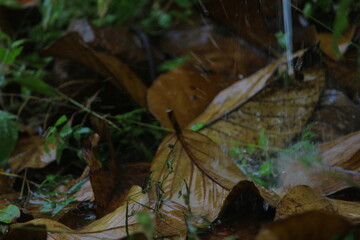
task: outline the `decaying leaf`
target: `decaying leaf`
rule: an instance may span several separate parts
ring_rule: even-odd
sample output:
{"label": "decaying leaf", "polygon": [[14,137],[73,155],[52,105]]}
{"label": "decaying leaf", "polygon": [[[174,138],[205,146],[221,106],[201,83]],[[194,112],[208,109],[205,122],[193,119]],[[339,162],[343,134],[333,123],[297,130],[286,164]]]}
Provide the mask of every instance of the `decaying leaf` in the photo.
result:
{"label": "decaying leaf", "polygon": [[157,201],[164,199],[172,201],[190,209],[193,214],[205,217],[210,221],[214,220],[217,216],[225,199],[234,185],[246,178],[226,154],[222,152],[217,144],[202,134],[188,130],[184,130],[180,136],[173,134],[165,138],[159,148],[153,161],[151,169],[152,174],[151,178],[155,183],[155,187],[150,199]]}
{"label": "decaying leaf", "polygon": [[181,66],[158,77],[148,91],[147,99],[150,111],[166,128],[171,128],[171,123],[169,122],[166,110],[171,109],[173,110],[181,127],[185,127],[187,125],[204,110],[207,105],[219,91],[230,85],[235,80],[220,74],[205,74],[192,67]]}
{"label": "decaying leaf", "polygon": [[33,136],[25,138],[20,138],[17,142],[15,149],[8,161],[8,164],[12,172],[16,173],[26,168],[43,168],[56,159],[56,145],[51,143],[47,144],[49,151],[46,151],[46,145],[45,141],[42,137],[38,136]]}
{"label": "decaying leaf", "polygon": [[103,239],[118,239],[127,236],[127,229],[130,234],[140,231],[136,223],[135,214],[141,211],[147,211],[146,205],[149,205],[149,201],[147,195],[142,193],[140,187],[134,186],[130,191],[128,197],[128,204],[125,204],[98,220],[78,230],[72,229],[58,222],[43,218],[36,219],[22,224],[16,224],[12,225],[12,229],[20,229],[29,224],[37,226],[40,225],[46,227],[48,234],[48,239],[76,240]]}
{"label": "decaying leaf", "polygon": [[122,90],[125,90],[141,107],[146,107],[146,87],[131,69],[118,58],[95,51],[90,48],[86,44],[78,34],[74,32],[71,32],[61,38],[48,48],[44,50],[43,54],[45,55],[68,59],[82,64],[94,70],[103,76],[109,78],[113,85]]}
{"label": "decaying leaf", "polygon": [[329,33],[319,33],[316,35],[317,41],[319,41],[322,51],[333,60],[339,60],[342,54],[344,54],[350,45],[356,29],[357,28],[353,26],[339,39],[338,46],[341,55],[339,56],[335,53],[333,45],[334,38],[333,34]]}
{"label": "decaying leaf", "polygon": [[307,186],[303,185],[298,185],[287,192],[280,201],[277,207],[276,214],[277,219],[282,219],[295,214],[298,214],[313,210],[319,210],[335,214],[341,215],[345,217],[352,222],[359,223],[360,219],[360,202],[352,202],[332,199],[321,196],[318,192]]}
{"label": "decaying leaf", "polygon": [[324,194],[330,194],[350,186],[356,187],[360,186],[360,153],[360,132],[358,131],[347,135],[332,141],[326,142],[319,145],[319,155],[322,160],[321,164],[313,164],[311,168],[309,168],[300,163],[295,162],[288,164],[281,178],[282,178],[283,188],[286,189],[300,184],[304,184],[309,186]]}
{"label": "decaying leaf", "polygon": [[91,185],[94,192],[95,202],[97,206],[96,211],[98,217],[102,217],[116,209],[124,203],[128,192],[133,185],[141,185],[148,174],[150,167],[150,163],[135,163],[119,165],[114,158],[109,159],[105,165],[96,158],[99,139],[99,134],[94,134],[86,141],[87,143],[83,151],[83,157],[89,166]]}
{"label": "decaying leaf", "polygon": [[351,224],[345,219],[337,215],[319,211],[312,211],[305,213],[301,214],[292,216],[288,218],[270,224],[262,229],[258,235],[256,239],[259,240],[301,240],[306,239],[327,240],[338,235],[344,234],[351,230]]}
{"label": "decaying leaf", "polygon": [[[305,77],[303,81],[294,80],[295,82],[287,86],[279,86],[274,83],[265,89],[246,103],[243,103],[261,89],[278,65],[274,63],[256,74],[232,86],[220,93],[203,113],[193,122],[208,122],[209,119],[216,119],[219,115],[219,120],[201,130],[202,133],[208,136],[215,141],[227,144],[235,143],[248,144],[257,144],[259,139],[259,132],[263,129],[271,146],[283,147],[290,143],[293,139],[302,129],[315,109],[324,85],[325,75],[323,70],[317,69],[303,73]],[[240,106],[234,110],[235,106]]]}
{"label": "decaying leaf", "polygon": [[316,123],[311,127],[311,131],[314,132],[321,141],[327,141],[334,140],[344,135],[360,130],[360,110],[343,92],[333,89],[331,90],[326,90],[323,95],[320,101],[319,108],[315,112],[311,120],[310,121]]}

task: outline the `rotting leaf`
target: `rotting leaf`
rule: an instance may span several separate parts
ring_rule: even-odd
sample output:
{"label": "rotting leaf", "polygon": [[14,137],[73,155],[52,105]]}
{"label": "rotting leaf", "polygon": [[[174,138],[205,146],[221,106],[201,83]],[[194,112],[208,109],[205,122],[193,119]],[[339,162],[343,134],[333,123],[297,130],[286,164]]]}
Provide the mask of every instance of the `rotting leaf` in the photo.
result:
{"label": "rotting leaf", "polygon": [[[191,125],[197,122],[201,122],[208,123],[212,122],[220,118],[233,110],[239,106],[243,104],[261,90],[270,81],[272,76],[279,66],[287,61],[286,57],[278,60],[261,69],[255,73],[244,79],[236,82],[227,88],[221,91],[212,101],[207,108],[202,114],[192,121]],[[293,57],[302,55],[305,51],[301,51],[293,55]]]}
{"label": "rotting leaf", "polygon": [[99,138],[98,134],[92,134],[86,142],[86,146],[83,150],[83,157],[88,163],[90,170],[90,175],[91,185],[94,193],[95,201],[97,206],[96,211],[98,217],[101,217],[111,212],[124,203],[128,192],[133,185],[141,185],[150,168],[150,163],[130,163],[119,166],[118,165],[115,159],[109,159],[106,164],[102,164],[96,157]]}
{"label": "rotting leaf", "polygon": [[49,150],[47,153],[45,145],[45,141],[42,137],[36,136],[32,136],[25,138],[21,138],[18,140],[14,151],[9,159],[8,163],[11,171],[16,173],[26,168],[43,168],[56,159],[56,144],[48,143],[47,146]]}
{"label": "rotting leaf", "polygon": [[301,164],[296,162],[289,163],[284,170],[284,174],[280,177],[283,185],[283,190],[293,187],[300,184],[305,184],[315,189],[322,194],[330,194],[350,186],[356,187],[360,186],[360,136],[360,132],[358,131],[347,135],[332,141],[329,141],[318,145],[319,152],[318,156],[323,160],[320,164],[313,164],[310,169],[305,167]]}
{"label": "rotting leaf", "polygon": [[[263,128],[266,136],[270,139],[270,146],[283,147],[290,143],[293,139],[302,129],[315,109],[324,85],[325,79],[325,74],[323,70],[316,68],[304,73],[304,80],[295,80],[294,83],[287,86],[281,86],[275,82],[244,104],[243,103],[260,90],[275,69],[276,64],[272,64],[271,72],[268,67],[247,79],[243,80],[245,86],[241,88],[242,82],[230,87],[219,94],[204,112],[194,121],[203,122],[221,117],[212,124],[208,124],[201,132],[215,141],[220,142],[226,145],[239,144],[257,144],[260,136],[259,133]],[[232,111],[231,110],[236,106],[241,106]]]}
{"label": "rotting leaf", "polygon": [[313,211],[301,214],[292,216],[283,220],[277,221],[262,228],[256,239],[257,240],[301,240],[305,239],[328,240],[335,235],[345,233],[351,229],[351,224],[345,219],[337,215],[319,211]]}
{"label": "rotting leaf", "polygon": [[315,133],[317,138],[323,142],[333,140],[344,135],[360,130],[360,110],[343,92],[333,89],[328,89],[330,90],[325,90],[320,102],[318,109],[314,113],[312,118],[310,121],[316,123],[311,127],[311,131]]}
{"label": "rotting leaf", "polygon": [[346,52],[351,43],[351,39],[352,39],[355,32],[356,27],[352,27],[342,36],[337,40],[336,44],[336,50],[334,49],[334,45],[333,43],[334,39],[334,35],[330,33],[318,33],[316,36],[318,42],[320,42],[320,46],[323,52],[332,59],[335,60],[339,60],[342,55]]}
{"label": "rotting leaf", "polygon": [[[217,216],[225,199],[234,185],[246,178],[226,154],[223,153],[217,144],[204,135],[188,130],[184,130],[179,136],[173,134],[165,138],[160,146],[154,159],[151,169],[151,180],[158,183],[158,191],[161,190],[161,194],[156,194],[154,189],[150,198],[155,201],[161,201],[164,199],[172,201],[190,209],[192,213],[198,216],[204,216],[210,221],[214,220]],[[181,191],[181,196],[178,195]]]}
{"label": "rotting leaf", "polygon": [[147,205],[149,205],[149,201],[147,195],[141,193],[141,188],[137,186],[133,186],[128,195],[128,204],[124,204],[112,212],[98,220],[78,230],[72,229],[58,222],[49,219],[41,218],[24,223],[11,225],[13,229],[20,229],[28,224],[32,224],[36,226],[43,225],[46,227],[48,234],[48,239],[78,240],[101,239],[119,239],[127,236],[127,229],[130,234],[141,231],[140,230],[135,218],[136,213],[143,211],[147,211]]}
{"label": "rotting leaf", "polygon": [[94,51],[85,43],[77,33],[71,32],[59,39],[52,45],[43,51],[43,54],[47,56],[53,56],[68,59],[82,64],[94,70],[103,76],[108,77],[113,85],[122,90],[124,90],[142,107],[146,107],[146,87],[131,69],[119,59],[115,57]]}
{"label": "rotting leaf", "polygon": [[330,213],[342,215],[342,216],[347,218],[349,221],[357,223],[360,222],[360,203],[333,199],[327,198],[320,195],[320,193],[309,187],[304,185],[298,185],[287,192],[280,201],[277,207],[276,214],[276,219],[282,219],[295,214],[298,214],[314,210],[319,210]]}
{"label": "rotting leaf", "polygon": [[166,110],[171,109],[174,111],[178,119],[180,126],[184,127],[203,111],[207,105],[219,91],[232,84],[235,80],[220,74],[205,74],[194,68],[182,66],[159,76],[148,91],[147,98],[149,109],[154,116],[167,128],[171,128],[171,125],[166,114]]}

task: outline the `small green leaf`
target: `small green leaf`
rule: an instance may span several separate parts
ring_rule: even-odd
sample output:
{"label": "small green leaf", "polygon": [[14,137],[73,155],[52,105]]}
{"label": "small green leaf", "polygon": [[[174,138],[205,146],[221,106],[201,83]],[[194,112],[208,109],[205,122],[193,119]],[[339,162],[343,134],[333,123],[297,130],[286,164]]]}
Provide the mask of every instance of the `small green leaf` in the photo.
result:
{"label": "small green leaf", "polygon": [[70,188],[66,194],[69,195],[76,193],[84,184],[88,179],[89,178],[83,178],[82,180],[77,183],[72,187]]}
{"label": "small green leaf", "polygon": [[43,94],[50,97],[57,97],[58,95],[55,89],[46,83],[42,80],[36,77],[32,76],[21,76],[13,78],[12,77],[11,81],[15,82],[30,89],[31,90],[41,94]]}
{"label": "small green leaf", "polygon": [[75,196],[72,197],[62,201],[56,202],[56,205],[52,213],[52,216],[54,216],[58,213],[64,208],[71,203],[75,201]]}
{"label": "small green leaf", "polygon": [[163,62],[159,68],[160,71],[168,71],[174,69],[178,67],[190,59],[191,56],[189,55],[187,55],[185,56],[171,60],[170,60]]}
{"label": "small green leaf", "polygon": [[285,49],[286,47],[286,34],[284,34],[284,33],[280,31],[280,32],[275,33],[275,37],[277,38],[278,44],[279,44],[281,48]]}
{"label": "small green leaf", "polygon": [[309,17],[313,14],[313,10],[314,10],[312,3],[308,2],[307,2],[304,7],[303,10],[304,17],[308,18]]}
{"label": "small green leaf", "polygon": [[0,222],[9,224],[10,223],[14,222],[14,220],[20,216],[20,211],[18,207],[14,205],[9,205],[5,208],[0,210]]}
{"label": "small green leaf", "polygon": [[0,163],[0,167],[4,166],[6,163],[12,152],[15,147],[18,136],[18,123],[12,119],[16,118],[17,117],[7,112],[3,111],[0,110]]}
{"label": "small green leaf", "polygon": [[92,133],[92,130],[90,128],[86,127],[81,127],[79,128],[75,128],[75,130],[73,132],[73,136],[75,140],[80,141],[82,137],[82,136]]}
{"label": "small green leaf", "polygon": [[197,123],[196,123],[191,126],[191,130],[195,131],[199,131],[200,130],[208,124],[206,123],[199,122]]}
{"label": "small green leaf", "polygon": [[166,28],[170,27],[171,23],[172,20],[170,15],[166,13],[161,13],[159,16],[158,21],[159,25],[164,28]]}
{"label": "small green leaf", "polygon": [[63,115],[59,118],[58,118],[54,126],[57,127],[61,125],[67,121],[69,119],[65,116],[67,115]]}
{"label": "small green leaf", "polygon": [[72,133],[72,129],[70,124],[65,124],[61,129],[59,133],[59,137],[61,138],[65,138],[70,136]]}

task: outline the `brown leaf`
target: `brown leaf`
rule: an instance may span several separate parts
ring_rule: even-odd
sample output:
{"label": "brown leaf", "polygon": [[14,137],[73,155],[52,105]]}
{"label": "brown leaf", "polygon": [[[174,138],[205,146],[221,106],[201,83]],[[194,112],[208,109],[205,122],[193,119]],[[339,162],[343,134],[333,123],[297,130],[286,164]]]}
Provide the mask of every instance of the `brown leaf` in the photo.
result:
{"label": "brown leaf", "polygon": [[318,138],[319,138],[323,141],[328,141],[333,140],[346,134],[360,130],[360,109],[342,92],[334,89],[332,90],[326,90],[323,95],[321,99],[319,108],[314,114],[311,121],[316,123],[311,129],[312,132],[316,133]]}
{"label": "brown leaf", "polygon": [[[206,7],[206,11],[209,11],[214,18],[224,24],[233,28],[237,34],[243,37],[246,41],[251,43],[255,46],[263,49],[269,51],[275,46],[276,40],[274,35],[269,27],[269,25],[264,17],[263,9],[263,5],[272,7],[272,12],[276,13],[275,4],[271,1],[262,1],[261,4],[257,1],[235,0],[229,0],[225,1],[217,0],[209,0],[204,3]],[[273,3],[270,6],[269,3]]]}
{"label": "brown leaf", "polygon": [[115,159],[110,159],[106,164],[102,164],[96,157],[97,150],[97,146],[99,139],[99,135],[94,134],[87,140],[92,142],[83,150],[83,157],[88,163],[90,170],[91,185],[94,192],[95,201],[97,206],[96,211],[98,217],[102,217],[111,212],[120,206],[125,202],[128,192],[133,185],[142,185],[145,178],[148,174],[150,167],[150,163],[135,163],[125,164],[119,167]]}
{"label": "brown leaf", "polygon": [[36,136],[32,136],[25,138],[20,138],[17,142],[15,149],[12,154],[8,161],[9,166],[12,172],[16,173],[26,168],[43,168],[56,159],[56,145],[54,144],[48,143],[49,152],[46,152],[45,147],[45,141],[42,137]]}
{"label": "brown leaf", "polygon": [[209,76],[212,73],[219,73],[229,75],[236,79],[246,77],[265,65],[268,61],[265,55],[261,53],[256,49],[238,38],[225,36],[218,31],[216,31],[217,26],[208,19],[201,18],[195,20],[195,23],[183,25],[171,29],[167,31],[161,43],[162,50],[169,54],[177,56],[185,56],[191,54],[192,57],[187,62],[186,66],[197,66],[195,68],[207,70]]}
{"label": "brown leaf", "polygon": [[[265,67],[254,74],[244,79],[237,82],[220,92],[213,100],[202,114],[193,121],[191,125],[198,122],[209,123],[214,121],[220,118],[245,102],[252,97],[262,89],[270,80],[273,74],[278,68],[280,65],[285,63],[288,59],[282,58]],[[298,52],[295,56],[300,56],[303,52]]]}
{"label": "brown leaf", "polygon": [[94,51],[89,47],[86,44],[78,34],[74,32],[71,32],[59,39],[52,45],[43,51],[44,55],[68,59],[82,64],[94,70],[103,76],[110,79],[113,85],[122,90],[125,90],[140,106],[145,107],[146,105],[146,87],[131,69],[118,58]]}
{"label": "brown leaf", "polygon": [[222,204],[232,187],[240,181],[247,179],[225,153],[223,153],[217,144],[205,136],[196,132],[186,130],[178,137],[174,134],[165,138],[159,148],[153,161],[151,169],[152,174],[151,178],[156,184],[157,189],[153,189],[152,194],[150,198],[155,201],[159,198],[169,200],[179,204],[188,208],[185,195],[189,194],[188,199],[189,207],[192,213],[200,216],[204,216],[211,221],[215,219],[221,208]]}
{"label": "brown leaf", "polygon": [[[194,122],[207,122],[208,119],[216,119],[214,113],[221,116],[220,120],[214,122],[200,131],[215,141],[228,145],[232,143],[251,144],[258,144],[259,132],[263,129],[269,141],[270,146],[283,147],[287,145],[302,129],[315,109],[324,84],[325,77],[323,69],[315,69],[309,72],[304,72],[305,81],[294,80],[294,83],[286,87],[277,86],[276,83],[266,88],[256,96],[244,104],[242,104],[260,89],[275,69],[276,64],[273,64],[270,72],[264,71],[269,69],[269,66],[247,79],[242,81],[247,81],[247,86],[240,88],[242,82],[239,82],[238,86],[230,87],[219,94],[201,116],[194,120]],[[251,82],[253,78],[261,79],[257,84]],[[231,112],[230,110],[239,105],[241,106]]]}
{"label": "brown leaf", "polygon": [[318,33],[316,37],[318,42],[320,42],[320,47],[324,53],[332,59],[335,60],[339,60],[342,54],[344,54],[347,50],[351,43],[351,39],[352,39],[355,32],[356,28],[357,27],[353,26],[341,37],[337,45],[341,54],[339,57],[334,51],[333,44],[333,37],[334,37],[332,33]]}
{"label": "brown leaf", "polygon": [[171,109],[173,110],[181,127],[184,127],[204,110],[207,105],[218,92],[234,82],[234,79],[218,74],[206,74],[199,71],[192,67],[186,67],[182,66],[159,76],[148,91],[147,99],[150,111],[165,127],[170,128],[172,127],[165,110]]}
{"label": "brown leaf", "polygon": [[321,189],[322,193],[329,194],[342,189],[350,185],[360,185],[360,131],[358,131],[347,135],[333,141],[323,143],[319,147],[323,161],[322,163],[326,166],[330,166],[328,169],[327,178],[323,178],[322,180],[317,179],[314,187]]}
{"label": "brown leaf", "polygon": [[146,211],[145,205],[149,203],[147,195],[141,193],[141,187],[134,186],[130,191],[128,197],[128,203],[121,206],[114,211],[100,219],[78,230],[72,229],[58,222],[49,219],[41,218],[30,221],[26,223],[12,225],[12,229],[20,229],[28,224],[32,224],[36,226],[41,225],[45,225],[48,233],[48,239],[76,240],[103,239],[117,239],[125,237],[127,235],[126,228],[126,223],[128,223],[128,229],[130,234],[140,231],[136,223],[135,214],[141,211]]}
{"label": "brown leaf", "polygon": [[351,224],[345,219],[337,215],[332,214],[324,212],[314,211],[301,214],[292,216],[288,218],[275,222],[261,229],[261,230],[256,239],[259,240],[302,240],[306,239],[311,240],[327,240],[336,235],[348,232],[351,228]]}
{"label": "brown leaf", "polygon": [[302,213],[313,210],[319,210],[335,214],[341,215],[345,217],[349,220],[353,222],[360,222],[360,202],[352,202],[332,199],[321,196],[318,192],[307,186],[303,185],[298,185],[288,191],[280,201],[277,207],[276,214],[276,218],[285,218],[291,215]]}

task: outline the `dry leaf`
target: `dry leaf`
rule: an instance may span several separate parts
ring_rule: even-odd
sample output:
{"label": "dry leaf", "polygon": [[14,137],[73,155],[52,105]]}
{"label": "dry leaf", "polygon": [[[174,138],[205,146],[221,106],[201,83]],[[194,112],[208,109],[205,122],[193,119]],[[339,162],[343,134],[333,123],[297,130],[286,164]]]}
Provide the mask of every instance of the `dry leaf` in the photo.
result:
{"label": "dry leaf", "polygon": [[316,123],[311,129],[312,133],[313,131],[321,141],[328,141],[333,140],[346,134],[360,130],[360,109],[342,92],[334,89],[332,90],[326,90],[323,95],[320,101],[320,105],[318,109],[314,114],[311,121]]}
{"label": "dry leaf", "polygon": [[[235,0],[229,0],[225,1],[219,0],[210,0],[205,2],[205,11],[210,13],[214,18],[224,24],[233,28],[237,34],[253,45],[262,49],[268,52],[272,50],[277,42],[273,33],[269,27],[269,25],[264,17],[263,11],[262,9],[264,5],[274,7],[273,1],[262,1],[260,5],[257,1]],[[270,11],[276,12],[277,9]]]}
{"label": "dry leaf", "polygon": [[[156,182],[157,196],[155,191],[152,192],[151,199],[156,201],[159,197],[179,204],[186,208],[190,208],[192,213],[198,216],[204,216],[210,221],[214,220],[217,216],[225,199],[234,185],[246,178],[226,154],[222,152],[217,144],[205,136],[196,132],[185,130],[179,137],[173,134],[165,138],[159,148],[153,161],[151,169],[152,174],[151,179]],[[188,199],[189,206],[187,205],[186,194],[189,194]]]}
{"label": "dry leaf", "polygon": [[[257,144],[259,139],[259,132],[263,129],[266,137],[269,139],[269,146],[283,147],[290,143],[293,139],[302,129],[315,109],[324,84],[325,76],[324,71],[320,69],[314,69],[314,71],[304,73],[304,77],[311,79],[308,81],[297,81],[287,87],[279,87],[274,84],[268,87],[246,103],[239,107],[235,110],[227,114],[224,109],[229,109],[236,104],[235,100],[243,91],[236,92],[237,88],[232,89],[230,87],[225,91],[232,92],[228,95],[233,97],[217,103],[216,101],[222,93],[219,94],[205,112],[194,121],[202,122],[202,116],[211,116],[213,106],[221,111],[223,115],[221,119],[204,128],[201,132],[215,141],[220,142],[226,145],[237,144]],[[244,95],[249,97],[248,93]],[[253,88],[257,88],[256,84]],[[239,101],[240,104],[244,101]]]}
{"label": "dry leaf", "polygon": [[332,59],[335,60],[339,60],[341,56],[342,55],[346,52],[351,43],[351,39],[352,39],[355,32],[356,28],[357,27],[353,26],[341,37],[338,43],[338,47],[341,54],[339,57],[334,51],[333,44],[333,34],[331,33],[318,33],[316,37],[318,39],[316,40],[320,42],[320,47],[324,53]]}
{"label": "dry leaf", "polygon": [[32,136],[25,138],[20,138],[17,142],[15,149],[12,154],[8,161],[8,164],[12,172],[16,173],[26,168],[43,168],[56,159],[56,145],[54,144],[48,143],[49,152],[46,152],[46,147],[45,141],[42,137],[36,136]]}
{"label": "dry leaf", "polygon": [[259,240],[305,240],[303,239],[312,240],[326,240],[330,239],[338,234],[347,233],[351,228],[351,224],[345,219],[339,216],[324,212],[316,211],[309,212],[292,216],[288,218],[275,222],[261,229],[261,230],[256,239]]}
{"label": "dry leaf", "polygon": [[82,64],[94,70],[103,76],[109,78],[113,85],[122,90],[125,90],[141,107],[146,107],[146,87],[131,69],[118,58],[97,52],[88,47],[79,35],[75,32],[71,32],[59,39],[52,45],[48,48],[44,50],[43,55],[52,56],[68,59]]}
{"label": "dry leaf", "polygon": [[148,91],[147,99],[150,111],[165,127],[170,128],[172,127],[167,115],[166,112],[169,108],[173,110],[181,127],[184,127],[204,110],[207,105],[219,91],[233,83],[234,79],[218,74],[206,74],[192,67],[180,67],[159,76]]}
{"label": "dry leaf", "polygon": [[89,137],[84,145],[88,145],[83,150],[83,157],[89,166],[91,185],[94,192],[95,202],[97,207],[96,212],[98,217],[102,217],[111,212],[123,204],[132,185],[141,185],[148,174],[150,167],[150,163],[138,163],[124,164],[120,167],[115,158],[110,158],[105,165],[103,164],[96,158],[99,139],[99,134],[94,134]]}
{"label": "dry leaf", "polygon": [[298,185],[288,191],[280,201],[277,207],[276,214],[276,219],[283,218],[296,214],[302,213],[313,210],[319,210],[335,214],[341,215],[345,217],[349,220],[356,223],[360,222],[360,202],[352,202],[332,199],[321,196],[318,192],[307,186],[303,185]]}
{"label": "dry leaf", "polygon": [[[214,121],[220,118],[245,102],[252,97],[262,89],[270,80],[273,74],[278,68],[281,64],[284,64],[287,60],[286,58],[282,58],[265,67],[254,74],[244,79],[237,82],[220,92],[213,100],[202,114],[193,121],[191,125],[198,122],[209,123]],[[301,55],[304,51],[300,51],[293,56],[295,57]]]}
{"label": "dry leaf", "polygon": [[130,234],[140,231],[135,219],[135,214],[141,211],[147,211],[145,205],[149,205],[149,201],[147,195],[141,193],[141,188],[137,186],[133,186],[128,195],[128,204],[125,204],[98,220],[78,230],[72,229],[58,222],[49,219],[41,218],[30,221],[26,223],[16,224],[12,225],[12,229],[20,229],[29,224],[45,226],[48,232],[48,239],[76,240],[105,239],[118,239],[127,236],[126,223],[128,224],[128,230]]}

